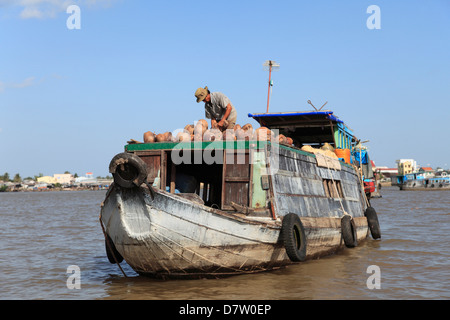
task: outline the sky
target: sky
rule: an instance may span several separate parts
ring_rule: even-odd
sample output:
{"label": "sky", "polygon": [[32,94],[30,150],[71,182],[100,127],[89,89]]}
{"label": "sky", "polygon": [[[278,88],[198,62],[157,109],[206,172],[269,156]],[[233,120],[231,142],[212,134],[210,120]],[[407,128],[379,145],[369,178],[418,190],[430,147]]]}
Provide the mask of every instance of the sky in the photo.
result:
{"label": "sky", "polygon": [[[194,95],[197,88],[207,86],[212,91],[224,92],[238,110],[238,124],[255,123],[247,114],[266,112],[268,72],[262,66],[267,59],[281,64],[279,70],[272,73],[273,86],[269,112],[310,111],[309,99],[317,108],[324,104],[351,128],[357,137],[368,142],[370,156],[377,166],[395,167],[397,159],[414,159],[422,166],[450,168],[450,151],[448,139],[450,132],[450,0],[417,1],[345,0],[290,1],[240,0],[217,1],[59,0],[0,0],[0,174],[7,172],[12,177],[18,172],[22,178],[39,174],[50,175],[67,171],[83,176],[87,172],[93,172],[94,176],[107,176],[109,163],[114,155],[121,152],[129,139],[143,141],[143,133],[149,130],[158,133],[175,130],[204,117],[204,105],[196,103]],[[74,4],[80,9],[78,17],[66,8]],[[379,7],[379,14],[366,10],[372,5]],[[79,21],[79,29],[67,27]],[[367,26],[377,22],[379,29]]]}

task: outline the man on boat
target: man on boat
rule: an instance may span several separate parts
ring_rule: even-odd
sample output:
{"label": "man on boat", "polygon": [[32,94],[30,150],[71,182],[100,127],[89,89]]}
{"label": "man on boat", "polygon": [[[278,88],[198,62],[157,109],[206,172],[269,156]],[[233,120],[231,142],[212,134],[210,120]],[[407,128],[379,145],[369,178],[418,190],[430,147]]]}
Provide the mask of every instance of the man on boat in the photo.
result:
{"label": "man on boat", "polygon": [[236,110],[227,96],[220,92],[210,92],[207,86],[204,88],[198,88],[195,93],[195,97],[197,98],[197,104],[202,100],[205,104],[205,114],[206,118],[211,119],[211,128],[218,128],[222,131],[225,131],[227,129],[233,129],[236,123],[237,118],[237,114]]}

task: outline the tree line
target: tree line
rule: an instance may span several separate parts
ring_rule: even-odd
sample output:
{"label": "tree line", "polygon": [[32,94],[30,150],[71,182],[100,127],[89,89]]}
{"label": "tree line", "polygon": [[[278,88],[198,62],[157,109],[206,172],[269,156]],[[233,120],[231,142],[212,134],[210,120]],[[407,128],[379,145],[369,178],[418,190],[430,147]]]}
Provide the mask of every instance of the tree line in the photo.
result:
{"label": "tree line", "polygon": [[[38,178],[44,176],[42,172],[37,175],[32,176],[34,177],[26,177],[22,179],[22,178],[19,173],[16,173],[12,179],[8,172],[6,172],[2,175],[0,175],[0,181],[7,182],[12,182],[19,183],[25,180],[32,180],[37,181]],[[112,179],[112,177],[110,176],[102,177],[97,175],[97,179]],[[77,173],[73,174],[74,178],[78,178],[79,177]],[[70,172],[65,170],[64,174],[70,174]]]}
{"label": "tree line", "polygon": [[7,172],[3,175],[0,175],[0,180],[4,181],[5,182],[21,182],[22,180],[22,179],[19,173],[15,174],[13,179],[11,179],[9,174]]}
{"label": "tree line", "polygon": [[[19,173],[16,173],[12,179],[8,172],[6,172],[2,175],[0,175],[0,181],[9,182],[14,182],[19,183],[25,180],[32,180],[37,181],[38,178],[44,176],[43,173],[39,173],[38,175],[35,175],[32,177],[29,176],[22,179],[22,178]],[[74,179],[75,178],[79,177],[77,173],[75,173],[74,175]],[[63,172],[66,174],[70,174],[70,172],[68,171]]]}

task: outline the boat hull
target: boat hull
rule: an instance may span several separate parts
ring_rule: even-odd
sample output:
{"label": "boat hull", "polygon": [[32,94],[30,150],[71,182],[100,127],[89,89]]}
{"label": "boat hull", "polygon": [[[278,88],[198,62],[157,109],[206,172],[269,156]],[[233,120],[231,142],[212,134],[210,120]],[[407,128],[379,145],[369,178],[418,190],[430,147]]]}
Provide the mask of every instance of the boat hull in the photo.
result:
{"label": "boat hull", "polygon": [[[237,213],[232,213],[211,208],[201,204],[161,190],[154,190],[152,194],[147,187],[128,189],[112,185],[101,208],[101,222],[117,250],[127,263],[139,274],[161,278],[183,278],[216,277],[272,270],[294,263],[288,257],[280,237],[281,227],[280,219],[257,217],[250,217]],[[300,217],[305,229],[307,241],[306,260],[335,252],[344,246],[339,217]],[[357,237],[359,241],[365,239],[368,233],[367,219],[363,216],[354,218],[357,229]]]}

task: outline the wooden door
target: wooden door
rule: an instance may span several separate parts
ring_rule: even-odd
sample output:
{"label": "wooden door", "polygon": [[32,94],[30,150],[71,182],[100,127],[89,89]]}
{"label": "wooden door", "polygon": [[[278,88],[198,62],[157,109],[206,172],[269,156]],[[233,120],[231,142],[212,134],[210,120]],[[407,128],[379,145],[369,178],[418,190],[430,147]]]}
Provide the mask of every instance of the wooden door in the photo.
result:
{"label": "wooden door", "polygon": [[250,206],[251,202],[251,193],[252,185],[251,187],[252,171],[249,150],[229,150],[225,149],[224,151],[222,189],[222,203],[221,205],[223,210],[234,210],[230,202],[233,202],[242,206]]}

